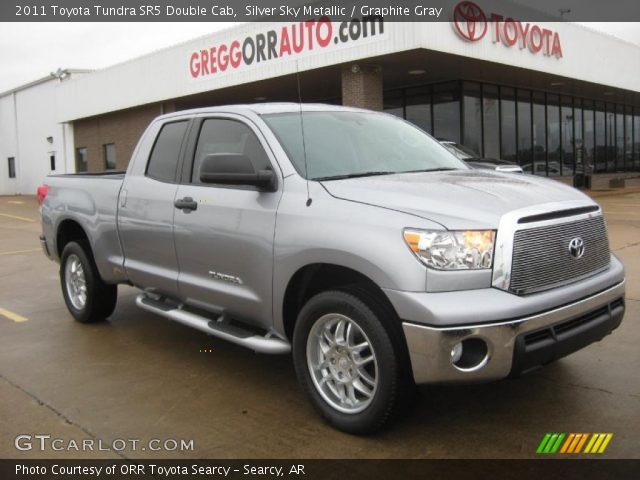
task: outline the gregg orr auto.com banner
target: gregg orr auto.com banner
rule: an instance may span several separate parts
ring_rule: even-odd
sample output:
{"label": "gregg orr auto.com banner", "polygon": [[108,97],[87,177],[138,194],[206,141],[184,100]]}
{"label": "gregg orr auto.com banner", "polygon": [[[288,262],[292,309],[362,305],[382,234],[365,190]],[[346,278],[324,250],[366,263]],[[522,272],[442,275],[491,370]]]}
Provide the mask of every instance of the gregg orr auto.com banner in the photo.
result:
{"label": "gregg orr auto.com banner", "polygon": [[384,18],[380,16],[372,16],[340,22],[333,22],[325,16],[318,19],[286,24],[278,24],[274,27],[235,39],[204,47],[191,53],[189,59],[189,74],[192,79],[208,77],[229,71],[286,58],[300,58],[307,54],[335,50],[351,45],[382,40],[385,36]]}

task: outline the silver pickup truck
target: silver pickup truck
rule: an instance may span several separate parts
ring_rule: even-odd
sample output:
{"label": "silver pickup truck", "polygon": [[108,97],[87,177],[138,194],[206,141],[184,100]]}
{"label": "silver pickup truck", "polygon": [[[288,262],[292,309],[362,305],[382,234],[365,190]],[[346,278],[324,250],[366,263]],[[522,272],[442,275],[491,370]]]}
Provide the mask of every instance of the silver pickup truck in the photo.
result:
{"label": "silver pickup truck", "polygon": [[624,267],[611,252],[601,208],[581,192],[550,179],[470,169],[425,132],[394,116],[329,105],[261,104],[200,109],[164,115],[153,121],[136,146],[126,173],[50,176],[40,190],[43,250],[59,263],[62,292],[71,315],[80,322],[96,322],[110,316],[116,307],[117,284],[130,284],[142,290],[135,302],[143,309],[261,353],[292,354],[299,382],[316,409],[332,425],[347,432],[365,434],[380,428],[405,406],[417,384],[490,381],[514,376],[546,364],[603,338],[619,325],[624,313]]}

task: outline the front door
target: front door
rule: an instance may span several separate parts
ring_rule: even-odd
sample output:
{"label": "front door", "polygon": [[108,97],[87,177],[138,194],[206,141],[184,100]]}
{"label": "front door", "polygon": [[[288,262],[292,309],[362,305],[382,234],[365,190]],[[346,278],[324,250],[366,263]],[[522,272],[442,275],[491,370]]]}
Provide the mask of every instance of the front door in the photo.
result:
{"label": "front door", "polygon": [[192,162],[191,167],[185,169],[187,181],[183,178],[176,195],[176,204],[183,200],[188,208],[177,208],[174,217],[174,234],[177,257],[180,271],[178,280],[180,295],[184,302],[212,311],[224,311],[233,318],[241,319],[268,329],[272,322],[272,294],[273,242],[277,207],[281,191],[268,192],[247,186],[226,186],[201,183],[200,178],[200,164],[204,157],[213,154],[234,154],[248,157],[256,170],[274,169],[274,164],[266,152],[260,132],[240,119],[217,117],[200,119],[199,131],[192,158],[187,157],[186,162]]}

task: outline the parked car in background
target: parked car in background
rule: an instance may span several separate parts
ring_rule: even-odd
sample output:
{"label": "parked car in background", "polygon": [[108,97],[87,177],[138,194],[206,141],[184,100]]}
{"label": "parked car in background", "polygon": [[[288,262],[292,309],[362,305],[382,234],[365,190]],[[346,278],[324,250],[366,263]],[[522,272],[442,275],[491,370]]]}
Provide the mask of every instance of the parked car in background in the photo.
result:
{"label": "parked car in background", "polygon": [[524,173],[522,168],[514,162],[499,159],[487,158],[483,158],[472,149],[464,145],[448,140],[439,140],[442,145],[459,159],[468,164],[471,168],[483,170],[491,170],[503,172],[518,173]]}
{"label": "parked car in background", "polygon": [[548,165],[543,161],[537,161],[533,163],[522,164],[522,170],[526,173],[530,173],[538,175],[546,176],[548,171],[548,176],[560,176],[561,174],[560,163],[556,161],[549,161]]}

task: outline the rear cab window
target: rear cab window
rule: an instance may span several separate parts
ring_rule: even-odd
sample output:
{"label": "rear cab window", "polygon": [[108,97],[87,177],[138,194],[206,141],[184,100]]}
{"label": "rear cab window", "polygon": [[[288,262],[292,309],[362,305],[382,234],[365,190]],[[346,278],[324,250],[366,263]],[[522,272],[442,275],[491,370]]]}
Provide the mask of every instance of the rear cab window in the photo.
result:
{"label": "rear cab window", "polygon": [[164,182],[175,182],[176,178],[176,173],[183,141],[189,122],[188,120],[184,120],[165,124],[160,131],[151,152],[145,173],[147,177]]}

